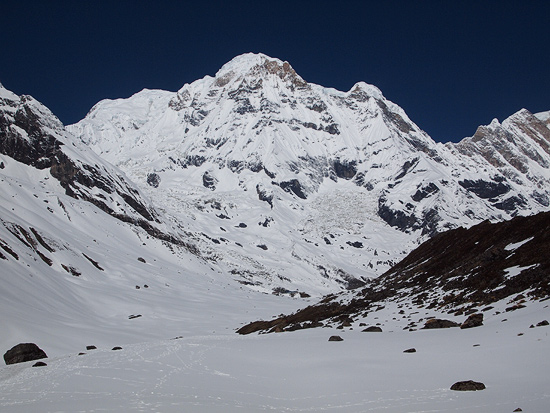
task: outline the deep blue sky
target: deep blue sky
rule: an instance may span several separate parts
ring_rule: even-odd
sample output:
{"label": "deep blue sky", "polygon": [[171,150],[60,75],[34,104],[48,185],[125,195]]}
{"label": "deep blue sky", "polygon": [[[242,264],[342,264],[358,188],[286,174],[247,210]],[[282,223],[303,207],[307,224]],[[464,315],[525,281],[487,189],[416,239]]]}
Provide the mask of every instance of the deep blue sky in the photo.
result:
{"label": "deep blue sky", "polygon": [[127,97],[147,87],[176,91],[185,84],[216,72],[224,63],[245,52],[259,52],[288,61],[306,81],[346,91],[360,80],[378,86],[387,98],[401,106],[416,123],[437,141],[457,140],[473,134],[478,125],[487,124],[495,117],[502,120],[521,108],[536,112],[550,109],[550,1],[509,1],[284,1],[123,1],[20,1],[3,2],[0,11],[1,44],[0,59],[0,82],[15,93],[32,95],[46,105],[66,124],[77,122],[101,99]]}

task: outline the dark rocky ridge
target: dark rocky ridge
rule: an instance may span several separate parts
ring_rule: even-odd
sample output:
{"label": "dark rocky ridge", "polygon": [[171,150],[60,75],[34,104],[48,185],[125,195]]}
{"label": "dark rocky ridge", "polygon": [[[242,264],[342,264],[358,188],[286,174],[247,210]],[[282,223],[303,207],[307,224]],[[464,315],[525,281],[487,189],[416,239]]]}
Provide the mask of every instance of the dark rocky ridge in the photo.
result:
{"label": "dark rocky ridge", "polygon": [[[550,251],[550,211],[527,217],[517,217],[509,221],[493,224],[486,221],[469,229],[460,228],[439,234],[422,244],[399,263],[380,277],[370,282],[349,301],[340,300],[338,295],[329,295],[318,303],[307,307],[293,314],[279,317],[269,321],[257,321],[244,326],[238,330],[239,335],[257,332],[289,331],[322,326],[327,322],[339,323],[375,309],[385,299],[397,300],[404,298],[415,304],[460,315],[503,299],[522,294],[526,300],[540,300],[550,297],[550,254],[540,252]],[[509,275],[508,268],[519,268],[518,273]]]}

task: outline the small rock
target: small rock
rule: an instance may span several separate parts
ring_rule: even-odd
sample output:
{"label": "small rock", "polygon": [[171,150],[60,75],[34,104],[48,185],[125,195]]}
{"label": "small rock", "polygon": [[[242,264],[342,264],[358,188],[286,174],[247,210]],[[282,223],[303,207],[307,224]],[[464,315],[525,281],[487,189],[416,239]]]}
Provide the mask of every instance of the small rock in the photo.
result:
{"label": "small rock", "polygon": [[450,389],[452,390],[459,391],[472,391],[483,390],[486,388],[484,384],[480,382],[476,382],[472,380],[467,380],[469,381],[463,381],[457,382],[452,385]]}
{"label": "small rock", "polygon": [[362,332],[382,332],[382,329],[380,327],[376,326],[370,326],[365,329],[362,330]]}
{"label": "small rock", "polygon": [[84,355],[87,353],[81,352],[77,354],[80,355],[78,356]]}
{"label": "small rock", "polygon": [[416,349],[415,348],[411,348],[406,350],[402,351],[405,353],[415,353],[416,351]]}
{"label": "small rock", "polygon": [[146,260],[142,257],[138,257],[137,260],[143,263],[146,263]]}
{"label": "small rock", "polygon": [[86,350],[94,350],[98,348],[94,345],[88,345],[87,347],[86,345]]}
{"label": "small rock", "polygon": [[343,341],[343,338],[339,336],[335,335],[333,336],[331,336],[328,341]]}
{"label": "small rock", "polygon": [[111,349],[114,351],[118,350],[122,350],[122,347],[118,346],[114,347]]}
{"label": "small rock", "polygon": [[522,412],[523,410],[521,408],[517,408],[512,412]]}
{"label": "small rock", "polygon": [[544,326],[548,326],[549,324],[550,323],[546,320],[544,320],[542,321],[538,323],[537,322],[537,327]]}
{"label": "small rock", "polygon": [[4,355],[4,360],[7,365],[47,358],[47,354],[34,343],[21,343],[8,350]]}
{"label": "small rock", "polygon": [[129,319],[133,319],[138,318],[143,316],[140,314],[136,314],[138,315],[131,315],[127,318]]}
{"label": "small rock", "polygon": [[31,367],[36,367],[47,366],[47,364],[43,362],[39,361],[41,362],[37,362]]}

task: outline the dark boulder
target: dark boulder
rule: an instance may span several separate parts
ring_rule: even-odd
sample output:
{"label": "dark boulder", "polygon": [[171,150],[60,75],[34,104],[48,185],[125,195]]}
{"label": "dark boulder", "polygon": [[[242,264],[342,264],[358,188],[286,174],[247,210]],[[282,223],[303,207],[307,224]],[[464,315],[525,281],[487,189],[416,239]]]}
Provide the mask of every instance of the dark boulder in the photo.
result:
{"label": "dark boulder", "polygon": [[94,350],[98,348],[94,345],[88,345],[87,347],[86,345],[86,350]]}
{"label": "dark boulder", "polygon": [[39,361],[40,362],[36,362],[35,365],[34,363],[32,367],[38,367],[47,366],[47,364],[43,362]]}
{"label": "dark boulder", "polygon": [[486,387],[483,383],[470,380],[466,381],[463,381],[457,382],[452,385],[450,389],[452,390],[459,391],[471,391],[484,390]]}
{"label": "dark boulder", "polygon": [[537,327],[544,326],[548,326],[549,324],[550,323],[546,320],[544,320],[542,321],[538,323],[537,322]]}
{"label": "dark boulder", "polygon": [[458,327],[460,324],[457,323],[449,320],[439,319],[434,318],[427,321],[426,322],[423,328],[424,329],[438,329],[443,328]]}
{"label": "dark boulder", "polygon": [[361,331],[364,332],[382,332],[382,329],[380,327],[376,326],[370,326]]}
{"label": "dark boulder", "polygon": [[331,336],[328,341],[343,341],[343,338],[339,337],[341,336],[333,335],[335,336]]}
{"label": "dark boulder", "polygon": [[47,358],[47,354],[34,343],[20,343],[9,350],[3,355],[6,365],[7,365]]}
{"label": "dark boulder", "polygon": [[416,349],[415,348],[411,348],[406,350],[402,351],[405,353],[415,353],[416,351]]}
{"label": "dark boulder", "polygon": [[477,313],[469,316],[466,320],[460,327],[461,329],[465,329],[470,328],[481,326],[483,325],[483,314],[481,313]]}
{"label": "dark boulder", "polygon": [[118,346],[114,347],[111,349],[114,351],[118,350],[122,350],[122,347]]}

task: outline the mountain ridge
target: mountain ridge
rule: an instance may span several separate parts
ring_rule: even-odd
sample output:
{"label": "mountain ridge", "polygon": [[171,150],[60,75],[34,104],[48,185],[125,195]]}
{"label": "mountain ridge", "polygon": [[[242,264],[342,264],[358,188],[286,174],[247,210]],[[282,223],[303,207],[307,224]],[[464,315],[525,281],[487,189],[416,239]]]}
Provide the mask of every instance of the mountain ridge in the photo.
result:
{"label": "mountain ridge", "polygon": [[[68,129],[108,160],[121,168],[177,222],[188,216],[201,217],[211,239],[224,239],[241,244],[242,231],[229,239],[226,226],[220,231],[217,224],[224,222],[233,226],[266,223],[267,230],[255,233],[245,254],[260,263],[278,261],[269,247],[285,239],[301,248],[309,242],[317,246],[317,252],[307,251],[306,261],[313,263],[307,277],[321,274],[335,263],[321,257],[347,250],[350,245],[362,245],[362,257],[350,255],[343,260],[337,259],[336,268],[368,278],[381,274],[420,241],[436,233],[460,226],[471,226],[486,219],[501,220],[547,210],[550,198],[550,155],[546,146],[549,128],[540,120],[525,110],[519,111],[501,124],[479,128],[477,134],[457,144],[437,144],[408,117],[403,109],[386,99],[378,88],[359,81],[347,93],[308,83],[296,73],[289,63],[260,54],[245,54],[227,63],[215,74],[185,85],[176,92],[142,91],[130,98],[98,103],[86,118]],[[362,223],[342,241],[333,241],[337,227],[321,209],[331,204],[339,206],[352,222],[355,215]],[[388,232],[388,239],[401,240],[381,248],[369,241],[373,232]],[[343,190],[362,210],[340,203],[337,188]],[[258,244],[268,248],[260,257],[253,252]],[[230,254],[241,255],[240,248],[227,247]],[[304,252],[284,258],[292,262]],[[310,222],[318,222],[323,231],[316,230]],[[190,232],[198,232],[197,227],[190,222]],[[382,260],[373,254],[386,251]],[[239,270],[234,262],[228,271]],[[247,205],[247,212],[240,209],[239,204]],[[219,251],[225,247],[221,245],[211,245]],[[213,204],[220,206],[218,210],[209,210]]]}

